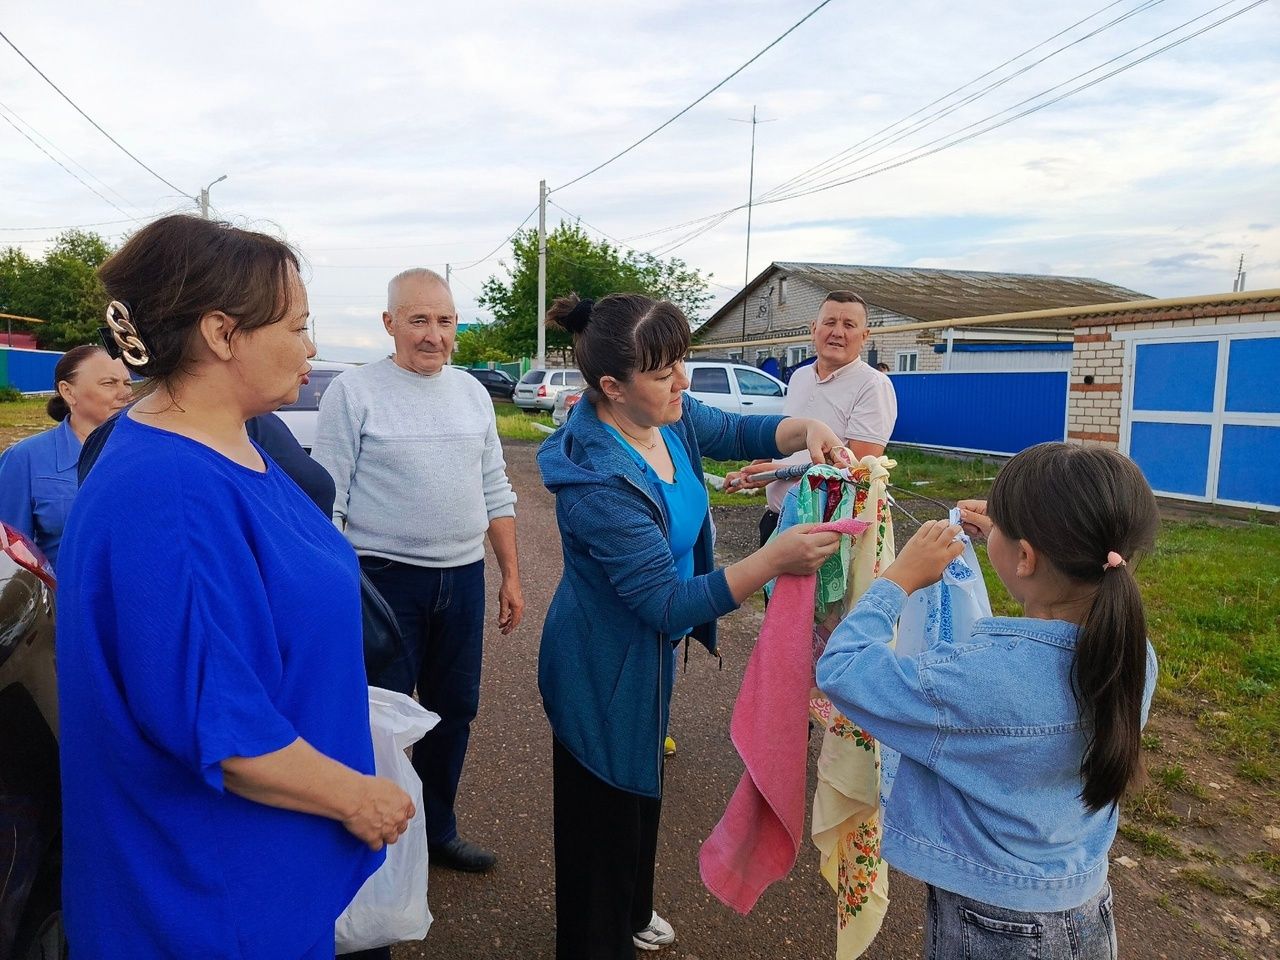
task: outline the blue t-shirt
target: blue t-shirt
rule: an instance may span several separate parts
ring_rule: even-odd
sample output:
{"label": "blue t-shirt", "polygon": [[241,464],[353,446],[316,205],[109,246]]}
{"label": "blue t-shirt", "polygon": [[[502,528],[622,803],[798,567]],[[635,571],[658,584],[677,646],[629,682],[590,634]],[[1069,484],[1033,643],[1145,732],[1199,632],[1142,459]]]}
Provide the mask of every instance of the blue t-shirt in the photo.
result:
{"label": "blue t-shirt", "polygon": [[[665,510],[668,522],[668,539],[678,575],[683,579],[691,579],[694,574],[694,549],[709,508],[709,502],[705,487],[695,472],[684,445],[676,433],[667,426],[659,429],[675,468],[673,482],[666,482],[620,432],[608,423],[604,425],[632,457],[648,479],[655,497]],[[673,638],[682,637],[693,629],[693,624],[670,633]]]}
{"label": "blue t-shirt", "polygon": [[64,916],[77,960],[126,957],[238,957],[254,960],[333,958],[334,921],[381,860],[336,821],[259,804],[224,791],[220,762],[232,756],[263,756],[302,738],[322,753],[363,773],[373,773],[356,555],[330,522],[268,456],[263,474],[241,466],[194,440],[136,422],[122,416],[70,512],[59,567],[58,652],[64,818]]}

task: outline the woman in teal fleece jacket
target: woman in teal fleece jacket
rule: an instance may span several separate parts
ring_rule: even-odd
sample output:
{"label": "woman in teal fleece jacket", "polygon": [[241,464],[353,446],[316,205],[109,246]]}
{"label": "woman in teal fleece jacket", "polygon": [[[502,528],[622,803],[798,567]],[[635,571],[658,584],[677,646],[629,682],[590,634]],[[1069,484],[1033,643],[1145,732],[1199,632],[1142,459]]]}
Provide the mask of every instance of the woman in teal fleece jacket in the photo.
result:
{"label": "woman in teal fleece jacket", "polygon": [[675,644],[688,634],[716,653],[716,621],[780,573],[810,574],[838,547],[839,537],[798,526],[738,564],[716,570],[702,466],[702,455],[727,460],[781,457],[808,448],[815,462],[827,462],[840,441],[826,425],[809,419],[730,415],[688,397],[683,361],[689,346],[689,322],[674,304],[638,295],[610,295],[597,303],[572,296],[557,301],[547,317],[572,334],[577,363],[592,390],[561,429],[544,443],[538,457],[544,483],[555,496],[565,569],[545,620],[539,662],[539,687],[554,734],[557,960],[630,960],[635,947],[655,949],[675,941],[673,928],[653,911],[653,873],[662,789],[662,754],[674,678]]}

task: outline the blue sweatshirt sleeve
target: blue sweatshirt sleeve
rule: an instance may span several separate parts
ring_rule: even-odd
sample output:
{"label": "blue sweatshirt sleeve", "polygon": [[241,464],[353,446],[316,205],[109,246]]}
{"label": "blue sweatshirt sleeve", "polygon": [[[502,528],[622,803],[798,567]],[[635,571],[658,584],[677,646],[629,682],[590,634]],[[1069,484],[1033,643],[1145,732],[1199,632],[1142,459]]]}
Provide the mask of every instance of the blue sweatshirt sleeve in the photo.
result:
{"label": "blue sweatshirt sleeve", "polygon": [[929,683],[928,674],[917,658],[899,658],[889,646],[907,594],[894,582],[879,578],[867,589],[854,608],[832,634],[816,668],[817,686],[845,716],[891,748],[929,767],[943,741],[946,719],[944,706]]}
{"label": "blue sweatshirt sleeve", "polygon": [[715,460],[776,459],[785,455],[777,448],[776,435],[778,425],[786,418],[779,416],[745,416],[729,413],[705,404],[686,394],[684,398],[684,414],[695,434],[702,455]]}
{"label": "blue sweatshirt sleeve", "polygon": [[657,631],[670,634],[689,625],[709,622],[737,608],[723,569],[689,579],[679,577],[668,541],[650,514],[637,501],[637,496],[621,490],[595,490],[569,506],[564,527],[602,567],[621,600],[645,623]]}

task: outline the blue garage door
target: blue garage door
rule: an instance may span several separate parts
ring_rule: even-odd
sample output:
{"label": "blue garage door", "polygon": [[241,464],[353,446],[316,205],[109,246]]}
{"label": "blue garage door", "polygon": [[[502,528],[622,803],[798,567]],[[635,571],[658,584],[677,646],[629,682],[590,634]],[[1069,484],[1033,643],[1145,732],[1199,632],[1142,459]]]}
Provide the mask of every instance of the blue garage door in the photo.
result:
{"label": "blue garage door", "polygon": [[1156,341],[1135,340],[1128,424],[1128,454],[1141,468],[1155,491],[1164,495],[1225,504],[1280,509],[1280,388],[1276,384],[1280,365],[1280,334],[1232,334],[1215,332],[1215,336]]}

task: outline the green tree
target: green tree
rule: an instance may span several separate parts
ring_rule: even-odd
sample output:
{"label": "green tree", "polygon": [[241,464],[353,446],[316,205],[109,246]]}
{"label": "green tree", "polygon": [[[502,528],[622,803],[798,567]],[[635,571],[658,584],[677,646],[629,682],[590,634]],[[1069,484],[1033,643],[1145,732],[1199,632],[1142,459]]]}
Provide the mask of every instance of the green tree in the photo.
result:
{"label": "green tree", "polygon": [[510,361],[512,356],[503,345],[493,324],[473,324],[465,330],[458,333],[451,362],[459,365],[470,366],[481,363]]}
{"label": "green tree", "polygon": [[[676,303],[694,323],[711,296],[705,277],[678,258],[663,260],[648,254],[620,250],[606,241],[593,240],[579,225],[562,222],[547,237],[547,302],[574,291],[583,297],[598,299],[610,293],[637,292]],[[478,302],[494,313],[494,335],[511,356],[530,356],[536,351],[537,329],[537,231],[532,229],[517,234],[513,241],[513,263],[503,263],[508,277],[491,276],[483,285]],[[569,349],[569,338],[558,329],[547,328],[547,347],[552,351]]]}
{"label": "green tree", "polygon": [[95,271],[113,251],[102,237],[94,233],[73,230],[60,235],[42,259],[34,260],[15,247],[0,252],[0,311],[39,318],[47,322],[33,329],[39,346],[48,349],[66,349],[84,343],[95,342],[106,304],[106,296]]}

